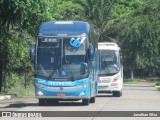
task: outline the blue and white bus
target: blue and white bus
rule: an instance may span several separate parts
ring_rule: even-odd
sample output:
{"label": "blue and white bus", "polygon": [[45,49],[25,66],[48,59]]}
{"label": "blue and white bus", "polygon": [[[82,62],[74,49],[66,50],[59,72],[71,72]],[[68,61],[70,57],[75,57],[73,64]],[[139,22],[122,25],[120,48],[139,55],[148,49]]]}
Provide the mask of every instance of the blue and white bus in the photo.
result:
{"label": "blue and white bus", "polygon": [[30,51],[30,55],[31,59],[35,64],[35,95],[38,100],[39,98],[39,105],[44,105],[47,103],[58,103],[59,101],[70,100],[82,100],[83,105],[88,105],[95,102],[95,98],[98,92],[98,44],[95,30],[86,22],[78,21],[57,21],[53,22],[51,21],[42,23],[39,29],[38,36],[36,44],[32,45]]}

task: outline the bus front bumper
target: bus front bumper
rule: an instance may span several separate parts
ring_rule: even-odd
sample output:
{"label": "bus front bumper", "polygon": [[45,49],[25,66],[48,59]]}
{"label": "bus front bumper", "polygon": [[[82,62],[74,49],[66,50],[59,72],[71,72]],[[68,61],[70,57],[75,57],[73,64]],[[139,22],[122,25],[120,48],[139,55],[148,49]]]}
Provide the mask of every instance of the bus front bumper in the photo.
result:
{"label": "bus front bumper", "polygon": [[90,97],[86,96],[37,96],[34,98],[41,99],[54,99],[65,100],[69,100],[74,99],[72,100],[76,99],[74,100],[81,99],[90,99]]}
{"label": "bus front bumper", "polygon": [[[36,86],[35,89],[35,97],[39,99],[89,99],[90,97],[90,91],[89,86],[81,87],[77,89],[69,89],[69,87],[62,87],[65,89],[61,90],[57,89],[59,88],[58,86],[55,90],[55,87],[52,87],[52,89],[43,88],[39,87]],[[70,88],[72,88],[71,86]]]}
{"label": "bus front bumper", "polygon": [[98,85],[98,92],[107,92],[120,91],[122,90],[122,84],[118,83],[114,83],[113,85],[112,83],[106,84],[102,83]]}

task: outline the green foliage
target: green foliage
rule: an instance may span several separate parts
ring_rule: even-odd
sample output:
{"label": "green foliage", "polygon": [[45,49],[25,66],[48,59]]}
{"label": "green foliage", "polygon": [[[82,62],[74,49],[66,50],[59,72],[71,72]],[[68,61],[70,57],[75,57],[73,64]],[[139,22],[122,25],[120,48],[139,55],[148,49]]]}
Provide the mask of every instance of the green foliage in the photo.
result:
{"label": "green foliage", "polygon": [[50,7],[51,1],[49,0],[44,0],[46,1],[40,0],[1,0],[0,3],[0,90],[1,92],[2,83],[2,81],[5,87],[4,89],[11,88],[9,87],[14,85],[11,83],[7,81],[8,77],[11,77],[12,74],[22,75],[23,74],[27,75],[27,78],[31,74],[33,74],[33,68],[29,59],[29,48],[31,43],[35,41],[36,34],[37,32],[37,28],[41,22],[51,19]]}
{"label": "green foliage", "polygon": [[[135,73],[136,76],[153,76],[160,75],[160,28],[160,0],[1,0],[0,3],[0,86],[3,77],[3,82],[6,90],[7,89],[17,85],[17,81],[23,83],[25,81],[20,76],[27,75],[27,80],[30,80],[29,78],[33,73],[33,67],[29,59],[29,52],[30,44],[34,42],[37,34],[37,29],[40,24],[44,21],[55,20],[78,20],[87,21],[91,24],[98,30],[99,36],[99,41],[112,41],[117,42],[120,46],[123,54],[124,68],[124,74],[125,76],[131,73]],[[12,81],[9,79],[13,79]]]}
{"label": "green foliage", "polygon": [[5,81],[3,81],[3,90],[6,92],[13,87],[19,86],[20,84],[20,80],[19,76],[18,76],[15,74],[10,73],[12,74],[7,73],[4,73],[6,77],[5,76]]}
{"label": "green foliage", "polygon": [[33,97],[34,95],[34,85],[30,85],[26,88],[21,85],[18,85],[17,83],[16,88],[18,89],[14,89],[14,87],[10,88],[8,91],[9,95],[10,94],[16,95],[16,97],[20,97],[18,98],[25,97]]}
{"label": "green foliage", "polygon": [[141,79],[137,79],[139,78],[135,79],[137,78],[133,79],[124,79],[124,84],[139,84]]}
{"label": "green foliage", "polygon": [[24,33],[17,33],[13,34],[13,36],[8,41],[7,48],[8,46],[8,59],[7,57],[8,62],[6,70],[9,72],[15,72],[20,73],[29,72],[31,69],[31,64],[29,58],[29,49],[31,41],[32,41],[35,39],[29,35],[24,31]]}
{"label": "green foliage", "polygon": [[55,20],[84,20],[84,18],[78,14],[82,13],[81,12],[82,8],[81,6],[77,4],[72,4],[74,3],[70,0],[57,0],[53,2],[51,6],[52,19]]}
{"label": "green foliage", "polygon": [[80,0],[75,0],[75,3],[81,5],[79,6],[83,7],[83,10],[81,15],[85,17],[88,22],[90,22],[90,24],[91,24],[98,30],[99,36],[98,40],[100,41],[104,41],[105,40],[104,36],[105,32],[109,29],[110,26],[109,25],[110,20],[112,20],[111,11],[112,7],[116,2],[113,0],[86,0],[78,1]]}
{"label": "green foliage", "polygon": [[149,1],[145,1],[137,7],[138,8],[128,15],[127,16],[126,20],[121,22],[123,25],[121,30],[118,34],[117,37],[118,41],[121,46],[123,52],[125,64],[126,71],[130,70],[135,72],[137,75],[142,76],[146,75],[150,76],[159,75],[160,70],[159,72],[158,66],[160,65],[159,56],[159,52],[160,38],[159,40],[160,27],[159,16],[160,16],[159,12],[159,8],[160,2],[157,0],[153,0],[155,1],[147,0]]}
{"label": "green foliage", "polygon": [[155,85],[156,86],[160,86],[160,82],[156,82]]}
{"label": "green foliage", "polygon": [[142,5],[142,1],[140,0],[117,0],[116,4],[112,7],[112,14],[110,14],[114,17],[112,18],[122,18],[127,16],[135,10],[140,6],[141,3]]}
{"label": "green foliage", "polygon": [[0,20],[0,24],[2,27],[3,25],[5,29],[9,30],[10,28],[11,27],[18,26],[20,30],[21,29],[30,29],[30,27],[27,27],[31,25],[32,26],[31,28],[36,26],[37,24],[43,20],[49,19],[50,16],[48,8],[49,8],[50,1],[48,0],[43,1],[41,0],[2,0],[0,4],[1,11],[0,12],[1,19]]}

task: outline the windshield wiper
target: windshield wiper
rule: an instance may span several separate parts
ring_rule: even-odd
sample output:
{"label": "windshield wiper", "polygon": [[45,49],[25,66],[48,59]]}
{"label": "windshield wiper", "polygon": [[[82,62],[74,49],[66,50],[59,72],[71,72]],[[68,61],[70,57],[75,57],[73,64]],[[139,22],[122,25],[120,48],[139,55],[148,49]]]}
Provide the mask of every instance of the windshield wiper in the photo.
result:
{"label": "windshield wiper", "polygon": [[57,65],[57,66],[51,73],[48,78],[48,79],[52,79],[51,78],[57,70],[61,68],[61,64]]}
{"label": "windshield wiper", "polygon": [[66,67],[70,73],[71,75],[71,77],[74,81],[75,79],[74,74],[73,73],[68,62],[69,61],[64,60],[64,62],[66,66]]}
{"label": "windshield wiper", "polygon": [[49,77],[39,74],[36,73],[35,75],[36,79],[38,77],[46,79]]}

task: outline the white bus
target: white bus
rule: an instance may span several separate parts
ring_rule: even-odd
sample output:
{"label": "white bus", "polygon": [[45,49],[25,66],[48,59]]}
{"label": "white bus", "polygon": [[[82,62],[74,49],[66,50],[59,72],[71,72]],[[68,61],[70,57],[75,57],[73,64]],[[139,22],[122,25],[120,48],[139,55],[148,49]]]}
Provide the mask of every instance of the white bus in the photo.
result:
{"label": "white bus", "polygon": [[123,77],[123,66],[121,61],[120,48],[116,43],[106,42],[100,42],[99,44],[98,42],[99,58],[99,74],[98,81],[99,79],[98,86],[98,92],[101,93],[113,93],[113,96],[118,97],[120,97],[122,95]]}

